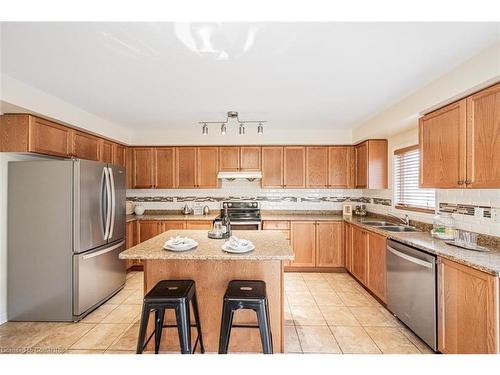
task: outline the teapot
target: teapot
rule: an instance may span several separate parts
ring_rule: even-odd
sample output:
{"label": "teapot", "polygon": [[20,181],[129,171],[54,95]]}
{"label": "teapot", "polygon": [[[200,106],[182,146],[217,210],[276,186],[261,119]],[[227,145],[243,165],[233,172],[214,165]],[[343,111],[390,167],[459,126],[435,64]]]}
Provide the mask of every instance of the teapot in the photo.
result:
{"label": "teapot", "polygon": [[181,208],[181,213],[184,215],[188,215],[192,213],[192,211],[189,207],[187,203],[186,203],[182,209]]}

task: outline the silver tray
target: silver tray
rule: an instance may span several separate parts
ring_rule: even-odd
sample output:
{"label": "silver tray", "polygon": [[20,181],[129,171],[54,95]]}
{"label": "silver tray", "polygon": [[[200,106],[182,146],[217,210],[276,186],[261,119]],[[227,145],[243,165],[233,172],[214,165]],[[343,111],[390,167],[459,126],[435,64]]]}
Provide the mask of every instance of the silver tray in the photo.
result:
{"label": "silver tray", "polygon": [[469,246],[471,247],[462,244],[458,244],[454,242],[456,241],[444,241],[446,244],[464,249],[473,251],[484,252],[489,252],[490,250],[484,247],[477,245],[473,246]]}

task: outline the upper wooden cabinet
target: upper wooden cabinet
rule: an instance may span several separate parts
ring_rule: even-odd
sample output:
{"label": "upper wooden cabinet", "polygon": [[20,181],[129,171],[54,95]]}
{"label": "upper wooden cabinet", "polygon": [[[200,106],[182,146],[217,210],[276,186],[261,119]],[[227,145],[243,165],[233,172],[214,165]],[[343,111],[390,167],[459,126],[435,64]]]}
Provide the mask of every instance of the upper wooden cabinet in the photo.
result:
{"label": "upper wooden cabinet", "polygon": [[133,148],[129,147],[127,147],[125,151],[125,158],[126,174],[127,188],[129,189],[133,189],[134,187],[134,176],[135,172],[134,153]]}
{"label": "upper wooden cabinet", "polygon": [[286,188],[305,188],[305,176],[306,166],[305,147],[299,146],[285,146],[284,149],[284,160],[283,164],[284,168],[283,176],[284,186]]}
{"label": "upper wooden cabinet", "polygon": [[220,171],[240,171],[240,147],[235,147],[225,146],[223,147],[219,147],[219,157]]}
{"label": "upper wooden cabinet", "polygon": [[499,278],[443,258],[438,258],[438,348],[440,352],[452,354],[476,354],[499,353],[499,318],[498,301],[499,297],[498,280]]}
{"label": "upper wooden cabinet", "polygon": [[146,147],[138,147],[133,149],[133,188],[139,188],[147,189],[155,187],[154,164],[155,157],[154,154],[154,148]]}
{"label": "upper wooden cabinet", "polygon": [[219,170],[218,153],[219,152],[218,147],[197,147],[197,162],[196,183],[196,187],[201,188],[218,188],[218,180],[217,175]]}
{"label": "upper wooden cabinet", "polygon": [[29,123],[29,151],[39,153],[60,156],[70,156],[72,152],[71,149],[71,130],[66,127],[47,120],[42,119],[35,117],[31,117]]}
{"label": "upper wooden cabinet", "polygon": [[359,144],[354,147],[355,159],[355,188],[376,189],[386,189],[388,185],[388,157],[387,140],[368,140],[360,144]]}
{"label": "upper wooden cabinet", "polygon": [[104,162],[105,163],[112,163],[113,161],[113,143],[109,141],[102,139],[100,141],[100,161]]}
{"label": "upper wooden cabinet", "polygon": [[125,167],[126,165],[126,147],[122,145],[114,143],[113,145],[112,158],[112,162],[113,164]]}
{"label": "upper wooden cabinet", "polygon": [[420,118],[419,127],[420,161],[420,186],[428,188],[500,188],[500,182],[500,117],[500,84],[496,84],[477,93],[428,114]]}
{"label": "upper wooden cabinet", "polygon": [[197,180],[196,176],[197,164],[196,160],[197,156],[197,151],[196,147],[177,147],[176,150],[176,188],[195,188]]}
{"label": "upper wooden cabinet", "polygon": [[464,99],[433,112],[421,118],[419,122],[420,171],[420,186],[425,187],[448,188],[457,188],[465,185],[466,173],[465,169],[466,165],[466,100]]}
{"label": "upper wooden cabinet", "polygon": [[328,174],[329,172],[329,148],[325,146],[310,146],[306,148],[306,166],[305,170],[306,176],[306,187],[315,188],[327,187],[329,184]]}
{"label": "upper wooden cabinet", "polygon": [[262,146],[262,175],[261,186],[264,188],[280,188],[284,187],[283,178],[283,147],[267,146]]}
{"label": "upper wooden cabinet", "polygon": [[466,186],[474,188],[500,188],[500,83],[467,98],[467,157]]}
{"label": "upper wooden cabinet", "polygon": [[163,189],[174,188],[175,184],[175,149],[172,147],[159,147],[154,149],[154,162],[153,173],[155,177],[155,188],[159,188]]}
{"label": "upper wooden cabinet", "polygon": [[72,151],[71,156],[84,159],[99,161],[100,151],[100,138],[96,137],[89,134],[74,130],[71,132],[72,136],[71,145],[72,143]]}
{"label": "upper wooden cabinet", "polygon": [[351,146],[332,146],[328,149],[329,154],[328,175],[328,187],[335,188],[354,188],[354,179],[353,175],[354,167],[354,148]]}
{"label": "upper wooden cabinet", "polygon": [[240,149],[240,171],[261,171],[261,146],[241,146]]}

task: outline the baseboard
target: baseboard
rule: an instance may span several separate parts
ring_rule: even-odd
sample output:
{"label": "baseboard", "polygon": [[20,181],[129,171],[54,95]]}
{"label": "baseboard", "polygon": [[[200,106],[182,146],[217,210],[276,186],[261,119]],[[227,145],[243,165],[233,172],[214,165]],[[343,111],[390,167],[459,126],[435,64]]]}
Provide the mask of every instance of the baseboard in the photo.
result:
{"label": "baseboard", "polygon": [[0,311],[0,324],[4,324],[3,323],[7,322],[7,313],[6,311],[2,311],[1,313]]}

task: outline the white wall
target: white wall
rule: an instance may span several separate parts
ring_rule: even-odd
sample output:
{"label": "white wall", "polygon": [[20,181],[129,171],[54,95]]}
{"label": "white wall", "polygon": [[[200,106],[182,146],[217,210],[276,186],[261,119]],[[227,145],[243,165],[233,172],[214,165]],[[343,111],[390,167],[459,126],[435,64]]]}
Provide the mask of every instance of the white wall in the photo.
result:
{"label": "white wall", "polygon": [[32,155],[8,153],[0,153],[0,324],[4,323],[7,319],[7,248],[7,226],[8,180],[8,163],[11,161],[17,161],[43,159],[43,157],[34,156]]}
{"label": "white wall", "polygon": [[500,80],[500,42],[480,53],[464,63],[450,70],[450,72],[435,80],[405,98],[357,127],[353,131],[353,142],[370,138],[389,138],[405,130],[414,129],[418,123],[419,113],[437,105],[442,104],[457,96],[469,93],[476,87],[488,83],[493,83]]}
{"label": "white wall", "polygon": [[0,90],[1,108],[2,113],[32,113],[92,132],[121,142],[128,143],[132,142],[132,132],[122,126],[99,117],[82,109],[13,78],[2,73]]}

